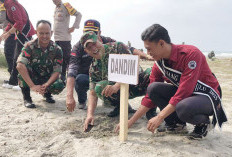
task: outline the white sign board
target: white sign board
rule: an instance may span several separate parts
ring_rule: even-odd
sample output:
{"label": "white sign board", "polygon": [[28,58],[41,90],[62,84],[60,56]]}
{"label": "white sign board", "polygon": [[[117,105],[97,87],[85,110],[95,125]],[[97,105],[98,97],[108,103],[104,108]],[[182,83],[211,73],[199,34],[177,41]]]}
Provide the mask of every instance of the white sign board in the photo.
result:
{"label": "white sign board", "polygon": [[108,68],[108,80],[111,81],[123,83],[128,84],[138,85],[138,80],[139,62],[139,56],[137,55],[118,54],[117,54],[111,54],[109,55]]}

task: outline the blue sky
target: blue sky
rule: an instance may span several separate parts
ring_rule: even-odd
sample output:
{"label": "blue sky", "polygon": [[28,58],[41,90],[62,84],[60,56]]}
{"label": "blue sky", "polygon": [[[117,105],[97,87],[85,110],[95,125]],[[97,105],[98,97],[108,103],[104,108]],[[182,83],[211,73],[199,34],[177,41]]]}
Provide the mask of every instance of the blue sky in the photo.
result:
{"label": "blue sky", "polygon": [[[76,43],[79,39],[82,33],[84,21],[90,18],[96,19],[100,21],[102,28],[102,35],[109,36],[119,41],[126,43],[131,40],[132,46],[139,48],[144,48],[143,43],[140,37],[143,30],[154,23],[158,23],[164,26],[169,32],[172,42],[176,44],[184,43],[197,46],[201,51],[232,51],[232,45],[231,41],[232,31],[232,22],[231,18],[232,14],[232,0],[153,0],[119,0],[115,1],[107,0],[90,0],[86,1],[76,0],[63,0],[63,2],[69,2],[75,8],[82,13],[83,17],[81,23],[80,29],[75,31],[73,34],[72,44]],[[43,19],[50,20],[53,24],[53,14],[55,6],[51,0],[17,0],[25,7],[34,26],[38,20]]]}

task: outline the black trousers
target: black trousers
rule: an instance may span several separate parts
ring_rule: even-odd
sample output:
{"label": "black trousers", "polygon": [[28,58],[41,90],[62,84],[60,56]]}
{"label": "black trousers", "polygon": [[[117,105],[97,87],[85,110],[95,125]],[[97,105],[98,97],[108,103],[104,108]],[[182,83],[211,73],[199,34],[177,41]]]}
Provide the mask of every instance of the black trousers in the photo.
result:
{"label": "black trousers", "polygon": [[[16,45],[14,53],[13,65],[10,78],[9,80],[9,84],[12,85],[18,85],[18,80],[17,75],[18,77],[18,73],[17,68],[16,70],[18,56],[19,56],[23,47],[23,46],[17,39],[16,44]],[[26,41],[30,40],[31,40],[31,37],[28,37],[28,40],[26,38],[22,39],[23,44],[25,44]]]}
{"label": "black trousers", "polygon": [[8,67],[8,72],[11,73],[13,66],[13,61],[15,48],[16,44],[15,36],[16,35],[12,34],[5,40],[4,47],[4,52]]}
{"label": "black trousers", "polygon": [[[174,112],[166,118],[165,119],[165,123],[166,121],[167,125],[171,125],[177,123],[178,123],[182,124],[186,122],[194,125],[203,124],[201,123],[208,124],[209,122],[209,116],[213,115],[213,108],[210,100],[207,96],[203,95],[193,95],[180,101],[176,106],[176,111]],[[169,100],[174,96],[178,88],[173,85],[165,83],[157,82],[153,82],[155,83],[150,84],[147,91],[148,95],[150,98],[154,103],[156,105],[162,110],[169,104]]]}
{"label": "black trousers", "polygon": [[71,41],[56,41],[57,45],[59,45],[61,48],[63,52],[63,62],[61,75],[61,79],[64,80],[66,79],[66,73],[69,63],[70,56],[71,50]]}

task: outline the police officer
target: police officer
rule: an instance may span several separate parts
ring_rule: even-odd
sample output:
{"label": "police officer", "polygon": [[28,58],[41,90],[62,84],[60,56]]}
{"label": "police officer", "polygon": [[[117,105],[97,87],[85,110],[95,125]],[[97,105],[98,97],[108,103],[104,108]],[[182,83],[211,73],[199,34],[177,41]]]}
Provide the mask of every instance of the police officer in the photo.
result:
{"label": "police officer", "polygon": [[[66,79],[66,71],[68,67],[71,50],[71,33],[75,31],[74,30],[79,28],[80,23],[82,16],[80,12],[79,12],[68,3],[62,3],[62,1],[60,0],[53,0],[53,2],[56,6],[54,14],[54,38],[56,43],[62,48],[63,54],[63,62],[62,69],[61,78],[64,82]],[[70,16],[75,16],[75,20],[72,26],[73,27],[69,27],[70,23]]]}
{"label": "police officer", "polygon": [[64,85],[63,81],[58,78],[61,72],[63,57],[62,51],[60,47],[52,41],[50,40],[52,35],[50,22],[43,20],[39,20],[36,26],[38,39],[30,42],[26,45],[28,46],[23,48],[17,62],[17,68],[20,74],[19,77],[20,87],[21,87],[24,100],[25,107],[30,108],[35,108],[35,104],[33,104],[30,94],[30,89],[33,91],[43,95],[48,103],[55,103],[55,101],[50,94],[58,94],[64,89]]}

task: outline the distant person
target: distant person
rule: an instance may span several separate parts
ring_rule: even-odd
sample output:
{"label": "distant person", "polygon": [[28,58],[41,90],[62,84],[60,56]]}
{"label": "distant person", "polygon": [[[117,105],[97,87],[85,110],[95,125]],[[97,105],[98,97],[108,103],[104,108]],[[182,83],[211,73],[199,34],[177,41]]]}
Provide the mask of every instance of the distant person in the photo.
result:
{"label": "distant person", "polygon": [[[13,34],[12,34],[5,40],[4,45],[4,52],[7,63],[8,69],[9,74],[11,74],[12,69],[13,65],[14,52],[16,43],[15,36],[14,32]],[[3,3],[1,1],[0,4],[0,29],[3,29],[3,33],[8,24],[8,21],[6,19],[6,10]],[[2,86],[4,87],[8,85],[9,81],[8,80],[4,80],[4,82]]]}
{"label": "distant person", "polygon": [[[88,106],[87,117],[85,121],[84,127],[86,131],[89,124],[93,125],[94,119],[94,112],[97,105],[97,99],[100,98],[111,102],[111,105],[116,108],[107,115],[110,117],[114,117],[119,115],[120,105],[120,95],[119,91],[120,87],[120,83],[108,81],[108,64],[109,54],[132,54],[128,47],[122,43],[118,42],[103,44],[99,41],[98,36],[92,31],[88,31],[90,32],[85,32],[81,38],[81,43],[84,48],[86,53],[93,57],[93,61],[90,68],[90,89],[88,101]],[[129,85],[129,98],[134,98],[138,96],[144,95],[149,81],[150,69],[143,71],[140,66],[139,77],[139,81],[138,85]],[[73,104],[67,104],[68,111],[73,111],[75,106],[74,102]],[[128,110],[130,114],[135,112],[129,104],[129,108]]]}
{"label": "distant person", "polygon": [[15,34],[17,39],[16,44],[16,46],[14,54],[13,65],[10,78],[8,83],[3,87],[8,88],[12,88],[17,90],[21,90],[20,89],[18,85],[18,80],[17,78],[18,72],[16,68],[16,62],[19,55],[23,46],[26,42],[31,40],[33,35],[36,33],[29,19],[29,17],[24,7],[16,0],[0,0],[0,1],[4,3],[4,6],[6,10],[6,18],[9,22],[5,30],[1,36],[0,37],[0,42],[4,40],[6,40],[12,35],[10,34]]}
{"label": "distant person", "polygon": [[[142,34],[142,40],[144,41],[144,45],[150,55],[154,58],[156,62],[153,67],[150,77],[150,84],[147,90],[147,95],[142,99],[141,106],[128,122],[128,126],[129,128],[143,115],[151,108],[155,107],[157,105],[161,111],[157,116],[149,120],[146,128],[153,133],[160,125],[164,120],[166,123],[166,129],[160,131],[180,132],[186,129],[186,122],[195,125],[193,132],[189,134],[188,139],[200,139],[206,136],[209,130],[211,123],[209,117],[214,115],[213,122],[212,122],[214,126],[217,122],[221,128],[223,122],[228,121],[222,107],[221,100],[221,92],[220,85],[208,66],[205,56],[198,48],[190,45],[178,45],[172,44],[167,30],[159,24],[154,24],[146,29]],[[119,124],[115,130],[119,131]],[[164,83],[165,81],[169,83]]]}
{"label": "distant person", "polygon": [[[79,29],[80,22],[82,17],[82,14],[75,9],[68,3],[62,3],[62,1],[60,0],[53,0],[53,2],[56,6],[54,14],[54,38],[56,43],[62,48],[63,54],[63,64],[62,69],[61,78],[64,82],[66,79],[66,71],[68,67],[70,57],[71,49],[71,33],[74,32],[75,29]],[[72,26],[70,27],[69,28],[70,22],[70,16],[75,16],[75,20]]]}
{"label": "distant person", "polygon": [[[75,104],[75,101],[73,95],[73,90],[74,86],[77,93],[78,99],[78,108],[81,109],[86,109],[87,97],[87,92],[89,88],[89,71],[90,65],[92,61],[92,57],[87,53],[85,52],[84,48],[81,44],[79,40],[74,46],[72,50],[70,60],[68,73],[67,86],[67,96],[66,101],[67,105],[70,104]],[[101,29],[100,22],[96,20],[92,19],[90,19],[84,22],[84,28],[83,32],[87,32],[92,31],[97,35],[99,41],[104,44],[112,42],[115,42],[115,40],[101,35]],[[142,58],[149,60],[153,60],[153,58],[149,55],[144,53],[139,50],[138,50],[133,47],[129,48],[133,54],[138,55]],[[156,112],[153,108],[147,115],[148,119],[149,119],[155,115]],[[106,103],[108,102],[103,102]]]}
{"label": "distant person", "polygon": [[56,44],[50,40],[52,35],[51,27],[51,23],[45,20],[39,20],[36,26],[37,34],[37,39],[28,43],[27,46],[23,48],[17,62],[17,68],[19,72],[19,84],[21,88],[23,96],[24,102],[25,107],[30,108],[34,108],[36,107],[31,98],[30,93],[30,89],[33,91],[38,93],[42,95],[46,98],[46,102],[51,103],[56,103],[51,94],[58,94],[64,89],[64,85],[63,81],[58,78],[61,72],[63,56],[61,48]]}
{"label": "distant person", "polygon": [[216,59],[215,58],[215,54],[214,51],[210,51],[212,52],[208,53],[208,58],[212,60]]}

